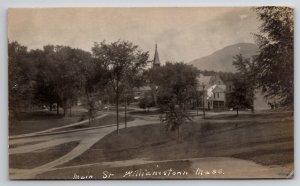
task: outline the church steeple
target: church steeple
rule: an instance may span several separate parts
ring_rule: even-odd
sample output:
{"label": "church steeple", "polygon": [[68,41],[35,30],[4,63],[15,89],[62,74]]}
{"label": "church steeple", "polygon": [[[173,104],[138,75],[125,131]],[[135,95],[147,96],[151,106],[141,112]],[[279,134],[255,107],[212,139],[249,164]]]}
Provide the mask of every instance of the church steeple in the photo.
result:
{"label": "church steeple", "polygon": [[157,42],[155,45],[155,52],[153,62],[153,67],[158,66],[160,66],[160,62],[158,53],[157,48]]}

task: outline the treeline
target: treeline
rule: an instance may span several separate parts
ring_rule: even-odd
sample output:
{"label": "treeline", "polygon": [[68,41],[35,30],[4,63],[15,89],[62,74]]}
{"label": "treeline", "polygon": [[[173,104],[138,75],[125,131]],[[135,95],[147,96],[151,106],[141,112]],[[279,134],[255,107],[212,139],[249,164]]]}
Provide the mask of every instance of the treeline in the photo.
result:
{"label": "treeline", "polygon": [[[9,42],[9,102],[10,116],[15,117],[23,109],[27,110],[34,106],[40,107],[44,105],[48,105],[51,111],[55,105],[57,114],[61,113],[58,109],[62,108],[65,117],[71,109],[77,102],[79,98],[85,100],[85,105],[88,109],[89,119],[92,119],[97,106],[97,101],[101,100],[103,102],[110,100],[116,105],[117,123],[117,129],[119,129],[119,107],[120,103],[127,105],[127,96],[133,94],[133,89],[145,85],[150,86],[152,94],[150,99],[155,100],[154,105],[160,107],[167,115],[167,123],[170,130],[178,129],[178,126],[183,123],[185,116],[185,105],[189,102],[197,97],[197,77],[199,74],[199,70],[193,66],[178,62],[166,63],[166,65],[149,69],[145,68],[148,62],[148,52],[144,52],[139,49],[137,45],[127,41],[118,41],[110,43],[102,42],[93,44],[92,53],[66,46],[58,46],[48,45],[43,47],[43,49],[29,50],[17,42]],[[178,118],[181,122],[177,122]]]}
{"label": "treeline", "polygon": [[135,45],[127,41],[121,41],[113,42],[108,44],[104,41],[99,43],[95,43],[92,48],[92,52],[88,52],[67,46],[51,45],[44,46],[43,49],[28,50],[27,47],[22,45],[17,42],[9,42],[8,46],[9,62],[9,106],[10,114],[17,118],[17,113],[25,109],[29,109],[33,106],[49,105],[50,111],[54,105],[59,115],[59,108],[62,108],[64,115],[75,105],[80,97],[84,97],[88,109],[92,112],[95,106],[95,101],[100,99],[105,101],[105,99],[111,99],[108,95],[113,97],[117,105],[123,92],[134,86],[138,86],[141,82],[142,70],[145,66],[148,60],[148,52],[143,52]]}

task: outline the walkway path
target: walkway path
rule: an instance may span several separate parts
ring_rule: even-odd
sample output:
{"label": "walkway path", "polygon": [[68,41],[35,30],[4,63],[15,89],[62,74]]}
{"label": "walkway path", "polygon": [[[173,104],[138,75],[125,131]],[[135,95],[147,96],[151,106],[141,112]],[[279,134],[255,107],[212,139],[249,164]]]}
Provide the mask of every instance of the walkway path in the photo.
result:
{"label": "walkway path", "polygon": [[[34,179],[36,175],[41,173],[46,172],[57,166],[67,162],[79,156],[86,151],[93,145],[100,140],[105,136],[112,132],[116,130],[116,125],[111,125],[109,126],[101,127],[76,131],[63,131],[59,133],[54,132],[57,128],[53,129],[34,133],[23,135],[13,136],[10,140],[10,145],[25,144],[9,149],[9,153],[11,154],[26,153],[55,146],[69,142],[73,141],[77,141],[80,143],[73,150],[61,157],[53,161],[33,169],[15,169],[11,168],[9,172],[11,179]],[[149,117],[145,116],[145,117],[135,119],[135,120],[127,123],[127,127],[131,127],[151,124],[158,123],[158,118]],[[75,125],[82,124],[82,122],[78,122],[64,127],[74,126]],[[124,124],[120,124],[120,128],[124,128]],[[97,117],[104,117],[105,115]],[[27,142],[30,145],[26,145]]]}

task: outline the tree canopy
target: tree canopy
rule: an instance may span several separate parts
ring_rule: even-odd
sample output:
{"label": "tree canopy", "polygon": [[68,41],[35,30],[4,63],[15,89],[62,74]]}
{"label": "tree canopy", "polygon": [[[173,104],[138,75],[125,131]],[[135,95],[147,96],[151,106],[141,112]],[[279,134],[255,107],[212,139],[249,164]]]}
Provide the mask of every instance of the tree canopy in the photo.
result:
{"label": "tree canopy", "polygon": [[121,40],[111,43],[107,43],[103,41],[99,43],[94,43],[92,50],[93,56],[98,64],[102,66],[107,70],[109,83],[113,90],[116,96],[116,101],[117,123],[117,131],[119,135],[119,104],[120,96],[126,91],[134,86],[136,81],[135,82],[137,76],[142,74],[142,69],[145,67],[148,60],[148,52],[142,52],[138,47],[138,46],[128,41],[119,41]]}
{"label": "tree canopy", "polygon": [[256,69],[258,84],[262,89],[268,98],[273,98],[279,100],[282,105],[293,105],[294,89],[294,40],[294,12],[292,8],[286,7],[259,7],[255,9],[261,22],[260,33],[256,34],[255,33],[256,41],[259,47],[259,53],[256,57],[257,67]]}
{"label": "tree canopy", "polygon": [[153,70],[154,75],[150,76],[154,79],[150,80],[155,83],[158,87],[157,94],[158,104],[161,109],[165,112],[165,117],[161,120],[166,122],[168,130],[177,130],[179,135],[179,127],[183,124],[185,120],[189,120],[189,118],[185,107],[188,102],[194,99],[194,93],[197,88],[197,77],[200,72],[196,67],[182,63],[173,63],[167,62],[165,66],[159,67]]}

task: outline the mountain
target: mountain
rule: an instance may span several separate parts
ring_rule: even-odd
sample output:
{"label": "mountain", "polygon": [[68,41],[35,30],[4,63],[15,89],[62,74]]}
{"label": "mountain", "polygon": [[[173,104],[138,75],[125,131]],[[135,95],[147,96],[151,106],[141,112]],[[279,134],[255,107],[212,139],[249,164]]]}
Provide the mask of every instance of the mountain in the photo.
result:
{"label": "mountain", "polygon": [[232,65],[233,57],[234,56],[241,53],[243,56],[247,58],[252,56],[256,54],[258,50],[258,49],[257,45],[250,43],[240,43],[232,45],[231,45],[219,50],[215,52],[210,55],[200,58],[194,60],[189,63],[197,67],[201,70],[208,70],[228,72],[236,72],[235,67]]}

